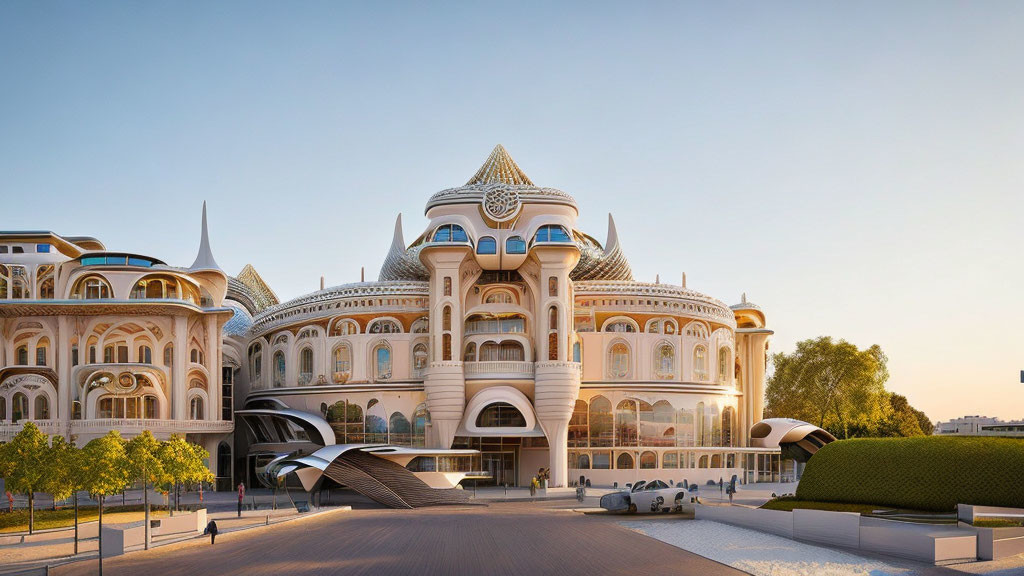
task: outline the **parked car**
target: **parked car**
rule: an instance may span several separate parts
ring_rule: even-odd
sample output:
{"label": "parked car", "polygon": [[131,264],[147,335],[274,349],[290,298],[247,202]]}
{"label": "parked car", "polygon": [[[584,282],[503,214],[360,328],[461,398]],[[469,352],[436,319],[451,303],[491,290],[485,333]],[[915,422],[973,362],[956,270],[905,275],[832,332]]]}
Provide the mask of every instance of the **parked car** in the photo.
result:
{"label": "parked car", "polygon": [[682,486],[670,486],[663,481],[655,479],[648,481],[641,480],[624,490],[607,494],[602,497],[600,503],[603,509],[615,512],[643,513],[692,511],[693,507],[690,496]]}

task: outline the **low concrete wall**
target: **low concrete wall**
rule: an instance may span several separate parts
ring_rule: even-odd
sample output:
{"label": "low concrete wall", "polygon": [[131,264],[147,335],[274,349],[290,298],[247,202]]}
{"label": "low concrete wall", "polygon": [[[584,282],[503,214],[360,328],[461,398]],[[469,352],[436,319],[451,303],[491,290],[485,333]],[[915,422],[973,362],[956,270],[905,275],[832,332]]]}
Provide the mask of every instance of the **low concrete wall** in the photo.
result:
{"label": "low concrete wall", "polygon": [[1024,509],[1004,507],[980,506],[964,504],[957,504],[958,520],[964,522],[971,524],[977,517],[995,517],[1024,518]]}
{"label": "low concrete wall", "polygon": [[199,509],[196,512],[172,517],[164,517],[153,521],[152,535],[162,535],[177,534],[191,532],[200,533],[205,529],[207,522],[207,514],[206,509]]}
{"label": "low concrete wall", "polygon": [[977,531],[977,557],[981,560],[994,560],[1024,553],[1024,528],[987,528],[979,527],[973,529]]}
{"label": "low concrete wall", "polygon": [[133,546],[144,544],[144,525],[104,525],[102,529],[102,545],[101,552],[103,557],[117,556],[125,553],[127,549]]}
{"label": "low concrete wall", "polygon": [[710,520],[758,530],[775,534],[788,538],[794,538],[792,512],[742,507],[744,506],[717,506],[695,505],[695,518],[701,520]]}
{"label": "low concrete wall", "polygon": [[[128,524],[103,525],[102,553],[104,557],[122,555],[130,548],[145,545],[145,532],[144,521]],[[197,534],[204,531],[207,521],[206,509],[201,509],[193,513],[184,514],[152,520],[153,527],[151,531],[151,536],[164,536],[174,534]]]}
{"label": "low concrete wall", "polygon": [[796,539],[849,548],[858,548],[860,544],[860,526],[861,518],[860,513],[824,511],[820,510],[798,509],[793,511],[793,534]]}
{"label": "low concrete wall", "polygon": [[974,529],[951,526],[914,524],[874,518],[862,518],[860,531],[861,549],[932,563],[946,562],[954,560],[974,560],[977,556],[977,535]]}

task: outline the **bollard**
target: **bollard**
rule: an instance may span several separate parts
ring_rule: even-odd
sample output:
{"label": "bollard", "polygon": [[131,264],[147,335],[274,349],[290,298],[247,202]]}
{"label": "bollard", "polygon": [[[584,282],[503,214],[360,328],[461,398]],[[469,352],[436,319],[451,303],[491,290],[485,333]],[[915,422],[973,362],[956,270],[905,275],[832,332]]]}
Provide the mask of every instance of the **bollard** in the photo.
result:
{"label": "bollard", "polygon": [[266,516],[266,520],[265,525],[268,526],[269,526],[270,515],[268,513]]}

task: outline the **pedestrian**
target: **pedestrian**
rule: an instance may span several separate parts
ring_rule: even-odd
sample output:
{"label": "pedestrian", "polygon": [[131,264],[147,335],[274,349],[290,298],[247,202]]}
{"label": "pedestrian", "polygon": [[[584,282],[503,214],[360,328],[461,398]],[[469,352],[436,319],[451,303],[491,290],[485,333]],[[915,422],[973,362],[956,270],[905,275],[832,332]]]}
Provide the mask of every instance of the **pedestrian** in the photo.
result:
{"label": "pedestrian", "polygon": [[7,491],[6,494],[8,500],[9,506],[9,512],[13,513],[14,509],[14,499],[12,493],[9,491]]}
{"label": "pedestrian", "polygon": [[217,525],[215,521],[211,519],[207,525],[204,534],[209,534],[211,537],[211,545],[215,544],[215,538],[218,533],[218,529]]}
{"label": "pedestrian", "polygon": [[241,516],[245,491],[244,483],[240,482],[238,486],[238,517],[240,518]]}

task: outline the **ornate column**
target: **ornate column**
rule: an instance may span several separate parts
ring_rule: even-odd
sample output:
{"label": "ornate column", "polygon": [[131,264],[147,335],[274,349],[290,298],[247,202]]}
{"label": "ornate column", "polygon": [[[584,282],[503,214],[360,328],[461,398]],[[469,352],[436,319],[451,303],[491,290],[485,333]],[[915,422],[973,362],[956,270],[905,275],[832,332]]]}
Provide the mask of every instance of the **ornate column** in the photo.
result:
{"label": "ornate column", "polygon": [[186,390],[186,364],[188,360],[187,333],[187,316],[173,316],[174,344],[172,375],[170,388],[171,392],[170,402],[171,408],[171,418],[175,420],[184,420],[187,416],[185,400]]}
{"label": "ornate column", "polygon": [[221,378],[220,367],[221,363],[220,336],[216,314],[209,313],[206,317],[206,328],[207,344],[206,367],[210,375],[209,392],[209,409],[208,420],[220,420],[221,388]]}
{"label": "ornate column", "polygon": [[[58,377],[57,408],[54,418],[61,422],[70,423],[71,417],[71,396],[74,384],[71,379],[72,368],[71,363],[70,345],[71,331],[69,327],[69,317],[59,315],[54,345],[56,352],[56,369]],[[79,351],[80,356],[82,351],[80,346]]]}

